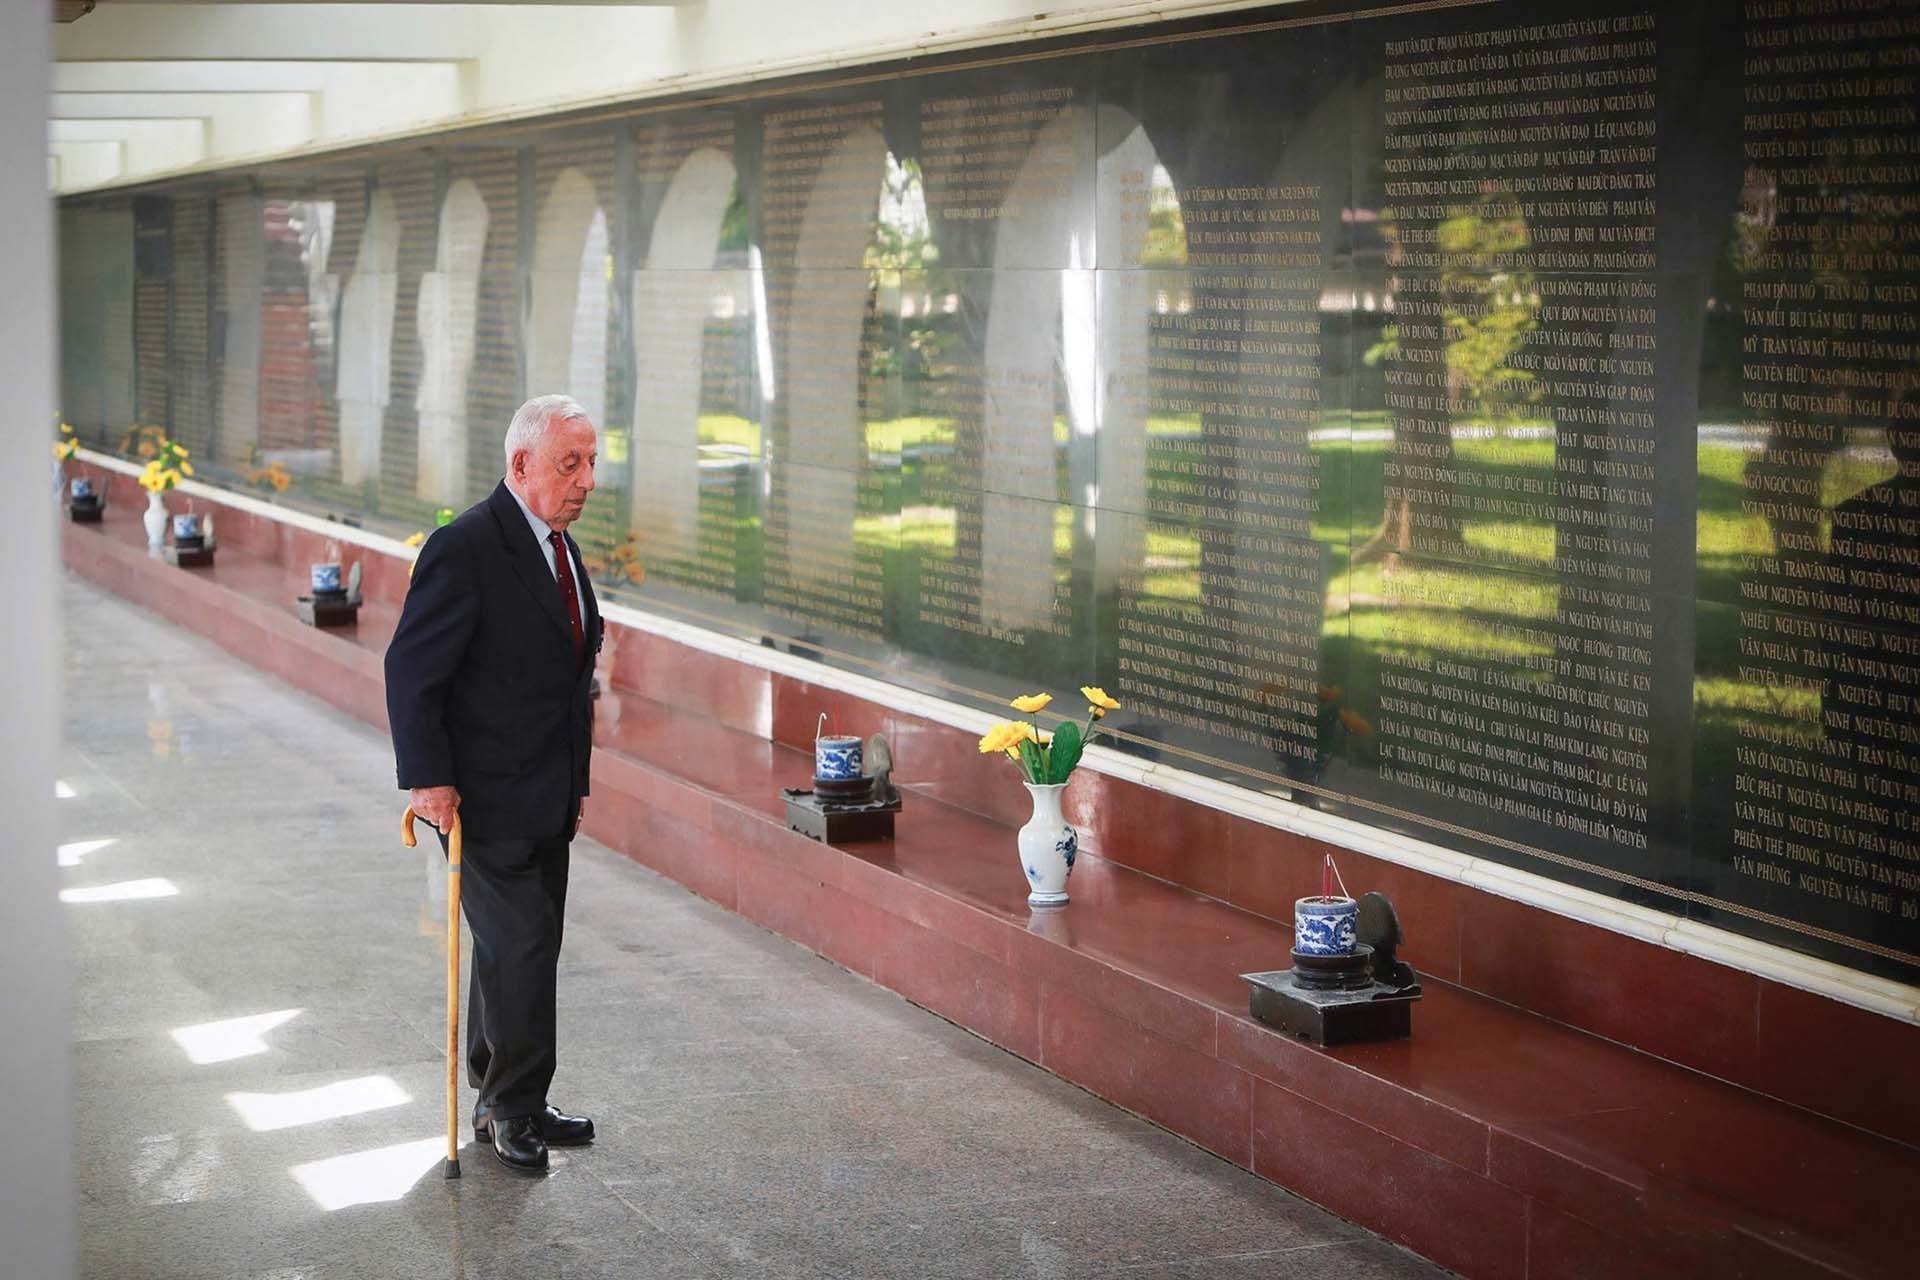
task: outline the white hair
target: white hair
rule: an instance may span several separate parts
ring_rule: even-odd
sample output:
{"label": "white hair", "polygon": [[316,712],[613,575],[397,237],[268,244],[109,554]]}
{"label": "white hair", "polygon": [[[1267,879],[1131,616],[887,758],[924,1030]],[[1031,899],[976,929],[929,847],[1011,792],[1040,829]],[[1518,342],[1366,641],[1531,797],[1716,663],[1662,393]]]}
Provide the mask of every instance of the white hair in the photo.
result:
{"label": "white hair", "polygon": [[508,472],[512,470],[512,459],[517,451],[532,448],[544,437],[555,423],[567,421],[591,422],[584,406],[565,394],[550,394],[531,398],[515,412],[505,434],[504,449]]}

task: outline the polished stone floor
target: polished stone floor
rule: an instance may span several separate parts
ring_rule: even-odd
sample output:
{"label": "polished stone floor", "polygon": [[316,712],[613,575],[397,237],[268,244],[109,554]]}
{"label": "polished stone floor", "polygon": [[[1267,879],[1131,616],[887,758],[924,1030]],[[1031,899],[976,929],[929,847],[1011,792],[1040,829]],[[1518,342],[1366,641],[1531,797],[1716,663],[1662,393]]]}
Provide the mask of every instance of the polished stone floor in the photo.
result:
{"label": "polished stone floor", "polygon": [[365,1280],[372,1277],[883,1277],[1392,1278],[1437,1275],[1429,1265],[1099,1100],[584,840],[575,846],[561,989],[561,1060],[554,1101],[597,1118],[599,1144],[560,1154],[544,1180],[511,1175],[465,1135],[461,1181],[442,1180],[443,901],[438,856],[400,848],[390,754],[383,736],[230,660],[214,646],[70,579],[61,864],[76,967],[74,1072],[83,1275],[91,1280]]}

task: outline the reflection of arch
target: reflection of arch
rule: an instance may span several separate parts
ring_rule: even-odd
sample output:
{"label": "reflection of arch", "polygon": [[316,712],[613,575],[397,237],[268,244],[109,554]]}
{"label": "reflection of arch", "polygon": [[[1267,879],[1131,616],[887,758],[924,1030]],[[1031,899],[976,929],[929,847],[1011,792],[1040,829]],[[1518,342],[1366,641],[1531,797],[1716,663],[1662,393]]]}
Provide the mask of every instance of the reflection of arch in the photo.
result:
{"label": "reflection of arch", "polygon": [[373,482],[379,474],[382,426],[391,383],[391,348],[397,296],[398,215],[392,195],[383,189],[374,191],[358,253],[342,297],[337,395],[339,408],[340,466],[342,482],[351,485]]}
{"label": "reflection of arch", "polygon": [[607,222],[592,181],[577,168],[568,167],[556,177],[539,212],[536,228],[527,344],[529,389],[536,394],[563,391],[581,403],[596,426],[604,422],[609,291]]}
{"label": "reflection of arch", "polygon": [[[858,469],[864,457],[864,426],[859,419],[862,382],[861,338],[869,290],[869,274],[863,269],[822,270],[791,292],[786,318],[781,393],[786,397],[786,464],[806,469],[809,511],[845,513],[845,537],[808,545],[804,555],[790,558],[786,569],[795,580],[815,586],[852,572]],[[887,146],[878,128],[862,127],[851,130],[820,168],[795,245],[795,263],[842,267],[861,262],[871,235],[869,219],[877,208],[886,173]],[[852,217],[840,193],[865,190],[874,193],[868,217]],[[792,356],[797,344],[808,353],[804,366]]]}
{"label": "reflection of arch", "polygon": [[257,199],[249,194],[222,197],[218,206],[225,318],[218,438],[220,459],[238,464],[250,461],[259,437],[259,371],[262,341],[262,296],[265,285],[265,260],[261,213]]}
{"label": "reflection of arch", "polygon": [[416,496],[431,503],[457,505],[465,497],[468,426],[466,418],[467,382],[475,352],[479,278],[489,216],[485,202],[473,180],[463,178],[451,184],[441,210],[435,270],[421,278],[417,324],[423,355],[423,367],[417,402],[419,417]]}
{"label": "reflection of arch", "polygon": [[649,555],[691,556],[695,545],[699,498],[698,433],[704,370],[703,340],[715,292],[723,288],[731,292],[731,273],[724,278],[709,270],[718,248],[723,220],[734,193],[736,176],[732,160],[719,150],[704,148],[690,154],[675,174],[654,221],[645,265],[632,279],[632,337],[636,374],[632,435],[650,445],[644,465],[634,467],[630,496],[630,523]]}
{"label": "reflection of arch", "polygon": [[[1045,215],[1000,219],[992,261],[996,264],[984,348],[988,379],[982,417],[983,454],[992,479],[983,500],[981,559],[981,621],[992,627],[1023,629],[1047,625],[1053,609],[1056,387],[1064,388],[1072,434],[1096,440],[1096,491],[1071,497],[1129,514],[1144,509],[1146,396],[1115,396],[1098,381],[1100,370],[1132,371],[1146,368],[1150,289],[1141,271],[1110,272],[1096,285],[1093,240],[1078,213],[1092,202],[1084,190],[1067,199],[1041,197],[1058,183],[1054,157],[1074,146],[1093,122],[1085,111],[1064,113],[1034,137],[1025,166],[1009,187],[1006,201]],[[1116,190],[1118,173],[1130,169],[1153,170],[1153,147],[1129,115],[1109,106],[1097,120],[1099,135],[1126,139],[1100,158],[1093,178],[1101,190]],[[1107,580],[1138,561],[1145,537],[1142,521],[1128,517],[1110,522],[1097,539],[1099,566]],[[1100,202],[1099,251],[1111,261],[1137,261],[1147,233],[1145,219],[1123,220],[1112,202]],[[1067,271],[1040,270],[1065,260]]]}

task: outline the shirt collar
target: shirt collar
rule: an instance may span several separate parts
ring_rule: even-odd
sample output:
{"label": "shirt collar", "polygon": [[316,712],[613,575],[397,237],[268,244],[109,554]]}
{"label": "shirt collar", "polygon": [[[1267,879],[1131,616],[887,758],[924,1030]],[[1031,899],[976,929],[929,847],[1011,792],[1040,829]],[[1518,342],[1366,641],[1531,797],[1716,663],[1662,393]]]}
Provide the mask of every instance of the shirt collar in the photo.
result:
{"label": "shirt collar", "polygon": [[553,530],[549,525],[534,514],[528,505],[518,493],[508,486],[508,491],[521,511],[539,544],[546,545]]}

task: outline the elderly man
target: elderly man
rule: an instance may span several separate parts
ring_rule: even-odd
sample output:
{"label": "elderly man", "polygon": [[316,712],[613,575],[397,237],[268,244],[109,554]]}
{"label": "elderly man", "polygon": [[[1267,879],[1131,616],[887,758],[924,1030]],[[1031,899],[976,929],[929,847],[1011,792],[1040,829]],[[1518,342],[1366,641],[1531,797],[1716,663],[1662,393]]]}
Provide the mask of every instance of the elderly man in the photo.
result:
{"label": "elderly man", "polygon": [[564,1114],[547,1100],[556,1062],[556,973],[572,839],[588,789],[593,658],[602,640],[602,623],[576,547],[566,533],[595,487],[596,431],[579,404],[563,395],[531,399],[515,413],[505,437],[506,476],[488,498],[433,534],[420,552],[399,624],[385,657],[388,708],[400,786],[417,814],[445,833],[458,811],[463,830],[463,903],[473,938],[468,1037],[469,1083],[478,1090],[474,1130],[510,1168],[531,1174],[547,1169],[549,1145],[580,1145],[593,1140],[592,1121]]}

